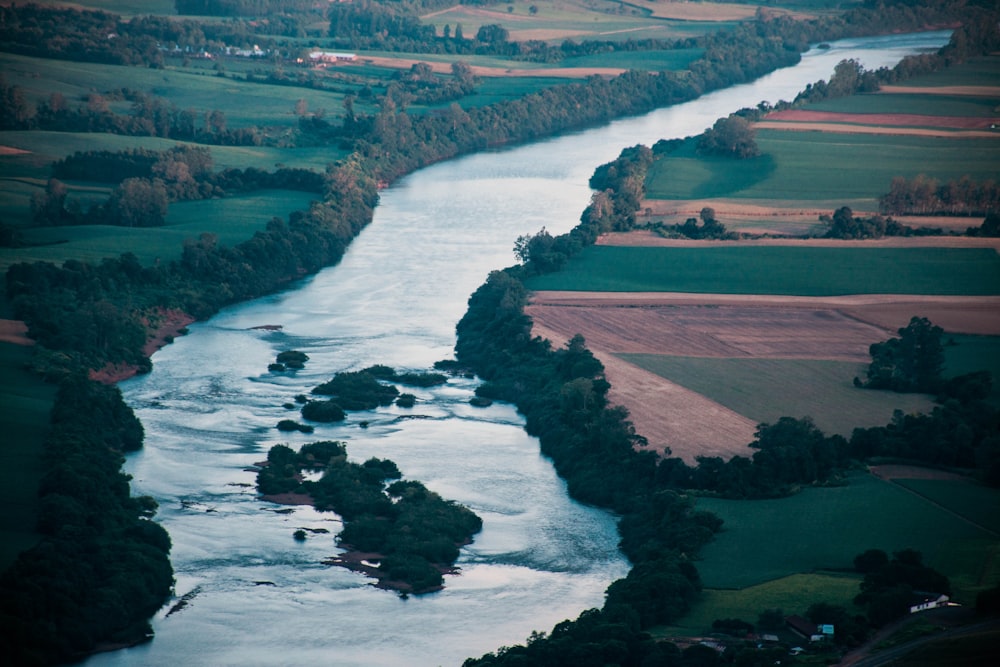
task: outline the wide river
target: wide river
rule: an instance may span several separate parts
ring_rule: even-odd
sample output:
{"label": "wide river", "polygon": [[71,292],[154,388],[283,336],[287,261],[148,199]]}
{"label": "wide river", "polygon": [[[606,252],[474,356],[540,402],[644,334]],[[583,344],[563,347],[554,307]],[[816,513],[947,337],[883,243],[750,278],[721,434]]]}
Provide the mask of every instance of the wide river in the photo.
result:
{"label": "wide river", "polygon": [[[351,416],[344,424],[317,427],[313,435],[278,433],[275,423],[298,414],[281,407],[338,372],[378,363],[420,372],[453,354],[454,330],[470,296],[491,270],[512,264],[514,239],[545,227],[555,235],[575,226],[591,195],[587,182],[595,167],[615,158],[623,147],[700,133],[718,118],[764,100],[790,99],[808,83],[829,77],[838,61],[854,57],[870,68],[893,64],[905,55],[943,45],[947,32],[840,41],[805,54],[801,64],[688,103],[523,147],[465,157],[420,170],[382,192],[373,223],[355,240],[342,262],[280,294],[227,309],[156,354],[153,372],[120,385],[146,428],[146,448],[127,459],[135,493],[152,495],[160,504],[158,518],[172,536],[177,596],[189,594],[189,605],[171,614],[166,606],[154,619],[155,640],[136,648],[92,657],[89,665],[460,665],[465,658],[524,641],[532,630],[549,631],[555,623],[601,604],[606,585],[627,573],[628,564],[618,551],[614,516],[574,502],[511,406],[475,409],[467,404],[477,381],[455,378],[439,389],[413,391],[420,399],[414,409],[387,408]],[[374,588],[364,576],[320,563],[337,552],[338,517],[304,507],[284,508],[261,501],[253,490],[255,475],[247,469],[277,443],[301,444],[322,439],[344,440],[354,461],[375,456],[395,460],[405,476],[473,509],[484,519],[484,530],[462,551],[459,576],[447,576],[445,591],[408,599]],[[266,369],[277,353],[292,348],[310,356],[304,370],[276,375]],[[298,543],[292,536],[297,528],[330,530]]]}

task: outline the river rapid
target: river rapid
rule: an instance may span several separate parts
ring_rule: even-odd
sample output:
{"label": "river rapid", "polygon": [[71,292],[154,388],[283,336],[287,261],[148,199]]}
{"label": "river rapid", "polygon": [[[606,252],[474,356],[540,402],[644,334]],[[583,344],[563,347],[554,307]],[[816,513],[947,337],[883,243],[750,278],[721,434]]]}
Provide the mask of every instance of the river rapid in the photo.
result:
{"label": "river rapid", "polygon": [[[935,48],[948,41],[947,31],[840,41],[805,54],[801,64],[682,105],[514,149],[469,156],[425,168],[384,190],[372,224],[355,240],[342,262],[278,294],[227,309],[154,355],[154,371],[119,385],[147,430],[145,449],[129,456],[125,470],[133,476],[133,494],[153,496],[161,505],[157,518],[172,535],[177,596],[188,596],[188,605],[171,613],[169,604],[153,620],[156,639],[135,648],[93,656],[87,665],[459,665],[466,658],[525,640],[531,630],[548,631],[560,621],[602,604],[606,585],[627,573],[628,563],[618,552],[614,516],[569,500],[564,486],[511,406],[470,407],[476,380],[452,379],[443,387],[415,390],[417,406],[351,414],[345,423],[317,426],[314,435],[278,433],[275,423],[299,415],[282,407],[335,373],[381,363],[402,370],[428,371],[435,360],[451,358],[457,324],[471,295],[491,270],[512,264],[514,239],[545,227],[555,235],[573,228],[592,194],[586,183],[596,166],[614,159],[623,147],[700,133],[720,117],[745,106],[791,98],[807,84],[830,76],[839,60],[855,57],[869,68],[895,64],[902,56]],[[407,477],[471,508],[484,519],[484,530],[461,552],[459,576],[447,576],[443,592],[406,598],[371,586],[370,578],[320,562],[339,552],[333,540],[341,525],[336,515],[303,507],[283,507],[260,501],[254,490],[255,473],[247,470],[275,443],[301,444],[325,439],[346,441],[351,459],[391,458]],[[270,374],[266,369],[278,352],[292,348],[310,355],[303,371]],[[292,539],[297,528],[315,530],[305,542]]]}

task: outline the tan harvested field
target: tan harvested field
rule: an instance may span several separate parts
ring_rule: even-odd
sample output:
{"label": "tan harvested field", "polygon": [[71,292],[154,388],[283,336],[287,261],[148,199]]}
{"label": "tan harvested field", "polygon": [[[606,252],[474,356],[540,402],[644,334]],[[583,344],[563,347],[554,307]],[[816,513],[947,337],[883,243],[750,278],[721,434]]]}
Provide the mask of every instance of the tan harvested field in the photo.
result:
{"label": "tan harvested field", "polygon": [[13,147],[0,145],[0,155],[6,156],[9,155],[17,155],[26,154],[30,152],[30,151],[20,149]]}
{"label": "tan harvested field", "polygon": [[769,121],[817,122],[850,123],[854,124],[963,129],[988,129],[993,125],[1000,123],[1000,117],[942,116],[915,114],[872,114],[831,112],[790,109],[769,113],[765,119]]}
{"label": "tan harvested field", "polygon": [[[546,77],[569,78],[584,78],[593,75],[612,77],[622,74],[625,70],[621,68],[603,68],[599,67],[585,68],[539,68],[535,69],[519,68],[498,68],[479,66],[470,66],[471,71],[477,76],[484,77]],[[365,56],[359,60],[366,63],[382,67],[409,70],[414,64],[425,62],[417,59],[374,56]],[[433,72],[445,74],[451,73],[451,62],[426,62]],[[351,67],[348,63],[337,67]]]}
{"label": "tan harvested field", "polygon": [[561,345],[578,333],[583,335],[589,348],[605,366],[612,402],[627,407],[638,432],[647,438],[650,448],[662,452],[668,444],[673,454],[692,464],[697,456],[731,456],[745,453],[757,425],[751,420],[699,394],[617,358],[619,353],[641,353],[698,357],[797,359],[815,359],[866,362],[870,343],[890,337],[916,313],[929,318],[950,332],[1000,335],[1000,297],[956,297],[877,295],[819,297],[662,293],[554,292],[534,292],[526,312],[533,320],[533,333]]}
{"label": "tan harvested field", "polygon": [[[632,232],[614,232],[601,235],[595,244],[613,246],[686,247],[760,246],[813,247],[852,247],[861,248],[884,247],[916,248],[922,247],[961,248],[992,248],[1000,254],[1000,238],[983,237],[943,236],[887,237],[881,239],[861,240],[810,238],[772,238],[746,239],[735,241],[674,239],[662,237],[650,231],[641,230]],[[913,216],[896,218],[901,221],[913,220],[939,226],[969,227],[979,222],[978,218],[962,217],[923,217]],[[694,206],[713,206],[720,213],[714,202],[695,202]]]}
{"label": "tan harvested field", "polygon": [[906,127],[887,127],[867,125],[849,125],[845,124],[771,121],[764,120],[753,124],[758,128],[792,131],[815,131],[827,133],[842,134],[901,135],[961,138],[975,138],[1000,139],[1000,132],[985,130],[954,130]]}
{"label": "tan harvested field", "polygon": [[1000,97],[1000,86],[956,86],[922,87],[899,85],[885,85],[880,87],[879,92],[893,94],[919,94],[942,95],[974,96],[991,97]]}
{"label": "tan harvested field", "polygon": [[22,321],[4,319],[0,319],[0,342],[4,342],[22,345],[33,345],[34,341],[27,336],[28,329],[26,324]]}
{"label": "tan harvested field", "polygon": [[757,9],[756,5],[708,2],[690,2],[683,0],[630,0],[624,4],[641,8],[648,11],[656,18],[690,21],[717,22],[746,20],[754,17]]}

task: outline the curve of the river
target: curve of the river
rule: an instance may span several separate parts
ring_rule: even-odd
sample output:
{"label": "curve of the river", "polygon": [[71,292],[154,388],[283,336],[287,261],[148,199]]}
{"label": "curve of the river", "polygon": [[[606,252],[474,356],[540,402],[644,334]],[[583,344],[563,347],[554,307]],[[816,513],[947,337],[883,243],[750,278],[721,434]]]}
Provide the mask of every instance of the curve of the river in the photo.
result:
{"label": "curve of the river", "polygon": [[[135,493],[153,495],[161,505],[158,518],[172,535],[177,595],[189,594],[189,605],[171,614],[164,608],[153,621],[156,640],[135,648],[92,657],[90,665],[453,665],[506,644],[521,643],[533,629],[549,631],[555,623],[601,603],[606,585],[627,573],[628,564],[618,552],[614,517],[572,501],[515,410],[505,404],[479,410],[468,405],[476,381],[455,378],[442,388],[415,391],[420,401],[411,410],[391,407],[350,417],[344,424],[317,427],[314,435],[282,435],[273,428],[280,419],[297,416],[281,406],[338,372],[383,363],[400,369],[427,370],[435,360],[451,357],[455,327],[471,294],[491,270],[512,264],[515,237],[542,229],[561,234],[576,224],[591,195],[587,182],[595,167],[614,158],[626,146],[699,133],[720,116],[764,100],[790,99],[808,83],[829,76],[841,58],[856,58],[869,68],[893,64],[904,55],[943,45],[947,32],[840,41],[809,52],[800,65],[686,104],[515,149],[466,157],[418,171],[384,192],[373,222],[354,242],[343,261],[283,293],[227,309],[155,355],[153,373],[122,383],[122,390],[147,429],[146,447],[127,461]],[[447,577],[445,591],[407,599],[375,588],[361,575],[320,563],[336,552],[337,517],[304,507],[282,508],[257,499],[250,467],[275,443],[301,444],[320,439],[344,440],[353,459],[392,458],[407,477],[474,509],[484,520],[484,531],[461,553],[461,576]],[[279,375],[266,372],[277,351],[299,349],[311,356],[304,370]],[[330,530],[296,543],[291,534],[299,528]]]}

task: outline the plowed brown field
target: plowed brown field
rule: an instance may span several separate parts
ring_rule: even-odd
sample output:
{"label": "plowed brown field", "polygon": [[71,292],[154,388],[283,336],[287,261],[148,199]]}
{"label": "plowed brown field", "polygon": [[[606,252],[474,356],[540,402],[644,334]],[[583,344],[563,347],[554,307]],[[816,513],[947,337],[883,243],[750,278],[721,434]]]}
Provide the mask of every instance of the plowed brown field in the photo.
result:
{"label": "plowed brown field", "polygon": [[914,315],[925,316],[952,333],[1000,335],[1000,297],[867,295],[815,297],[670,293],[534,292],[526,312],[533,320],[533,332],[561,346],[577,333],[584,335],[588,347],[605,366],[612,402],[627,407],[638,432],[647,438],[650,448],[662,452],[665,448],[692,464],[697,456],[746,456],[756,423],[706,397],[617,358],[618,353],[646,353],[681,356],[868,361],[868,345],[895,334]]}

